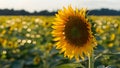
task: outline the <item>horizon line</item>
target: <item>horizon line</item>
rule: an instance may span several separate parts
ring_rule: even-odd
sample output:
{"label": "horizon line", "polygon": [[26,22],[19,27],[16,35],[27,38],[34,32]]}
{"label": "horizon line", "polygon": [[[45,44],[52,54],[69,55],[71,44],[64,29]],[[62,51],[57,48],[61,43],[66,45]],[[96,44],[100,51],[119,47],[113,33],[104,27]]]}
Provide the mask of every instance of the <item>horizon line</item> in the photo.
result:
{"label": "horizon line", "polygon": [[[4,9],[13,10],[17,10],[15,11],[19,10],[17,11],[22,10],[32,13],[33,12],[38,12],[48,10],[46,11],[52,12],[60,10],[61,9],[51,10],[47,9],[39,10],[34,10],[32,11],[24,9],[20,9],[10,8],[0,8],[0,10],[6,10]],[[120,11],[120,9],[116,9],[103,7],[104,8],[100,8],[88,9],[89,10],[95,10],[106,9],[113,10]]]}

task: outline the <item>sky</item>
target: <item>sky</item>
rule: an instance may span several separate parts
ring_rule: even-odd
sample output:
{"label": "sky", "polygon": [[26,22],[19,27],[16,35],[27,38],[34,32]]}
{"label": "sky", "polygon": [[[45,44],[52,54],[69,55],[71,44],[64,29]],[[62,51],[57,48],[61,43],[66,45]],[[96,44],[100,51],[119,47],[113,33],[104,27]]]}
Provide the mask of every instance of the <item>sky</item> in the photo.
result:
{"label": "sky", "polygon": [[111,9],[120,10],[120,0],[0,0],[0,9],[6,9],[4,8],[12,9],[12,8],[16,10],[20,10],[23,9],[31,12],[45,10],[54,11],[60,9],[64,8],[63,7],[63,6],[68,7],[66,6],[70,5],[74,8],[79,8],[79,9],[83,7],[89,9],[94,9],[107,8]]}

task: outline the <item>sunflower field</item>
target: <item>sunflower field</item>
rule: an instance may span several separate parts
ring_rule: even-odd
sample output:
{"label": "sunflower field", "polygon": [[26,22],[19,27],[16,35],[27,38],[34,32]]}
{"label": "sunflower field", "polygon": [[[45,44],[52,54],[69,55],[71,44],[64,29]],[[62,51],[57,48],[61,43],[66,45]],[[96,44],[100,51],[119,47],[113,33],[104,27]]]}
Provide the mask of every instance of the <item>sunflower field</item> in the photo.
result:
{"label": "sunflower field", "polygon": [[[87,68],[88,66],[88,59],[86,56],[84,60],[77,61],[74,59],[69,59],[64,57],[63,53],[61,54],[59,53],[59,49],[56,49],[55,46],[55,41],[53,41],[53,37],[51,33],[53,29],[52,26],[53,25],[52,22],[54,22],[54,16],[0,16],[0,68]],[[120,68],[120,16],[88,16],[89,19],[92,26],[93,35],[94,35],[97,41],[97,47],[94,48],[94,67],[97,68]]]}

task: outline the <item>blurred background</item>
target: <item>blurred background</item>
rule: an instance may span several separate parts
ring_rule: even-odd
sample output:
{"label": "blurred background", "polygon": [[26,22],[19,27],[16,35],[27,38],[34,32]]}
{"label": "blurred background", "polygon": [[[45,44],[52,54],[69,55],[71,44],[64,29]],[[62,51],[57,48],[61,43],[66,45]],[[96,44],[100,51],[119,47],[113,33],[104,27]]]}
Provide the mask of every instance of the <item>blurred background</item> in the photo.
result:
{"label": "blurred background", "polygon": [[73,0],[75,1],[71,0],[42,0],[44,1],[38,0],[40,1],[36,0],[15,0],[17,1],[11,0],[0,0],[0,15],[54,15],[57,11],[58,10],[63,8],[63,6],[66,7],[69,5],[70,5],[75,8],[88,8],[86,9],[90,10],[90,14],[101,15],[120,15],[120,4],[119,6],[120,1],[116,0],[112,1],[114,0],[88,0],[90,1],[84,0]]}
{"label": "blurred background", "polygon": [[118,0],[0,0],[0,68],[87,68],[88,66],[88,58],[86,57],[84,61],[80,60],[79,62],[76,62],[75,59],[70,60],[67,58],[63,58],[63,54],[59,54],[59,50],[56,50],[54,45],[55,43],[51,34],[52,29],[51,27],[55,17],[55,15],[59,9],[61,9],[70,5],[75,9],[76,8],[80,9],[83,8],[87,8],[88,10],[87,14],[91,24],[92,24],[92,30],[97,40],[98,44],[98,45],[95,49],[94,57],[95,61],[95,65],[94,63],[95,68],[120,68],[120,17],[120,1]]}

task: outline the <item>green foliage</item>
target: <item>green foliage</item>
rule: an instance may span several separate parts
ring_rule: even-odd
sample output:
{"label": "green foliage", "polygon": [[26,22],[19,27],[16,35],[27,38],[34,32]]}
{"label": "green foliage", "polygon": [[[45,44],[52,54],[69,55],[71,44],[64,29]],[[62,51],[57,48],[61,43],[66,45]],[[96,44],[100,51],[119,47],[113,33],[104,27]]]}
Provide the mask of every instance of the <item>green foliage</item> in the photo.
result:
{"label": "green foliage", "polygon": [[[52,29],[51,27],[54,20],[52,16],[0,16],[0,68],[86,68],[88,64],[88,58],[84,58],[86,59],[84,61],[80,60],[79,62],[76,62],[74,59],[70,60],[66,58],[64,58],[62,54],[59,54],[58,49],[57,51],[54,47],[54,43],[56,43],[52,40],[52,36],[51,33]],[[120,54],[120,17],[118,16],[112,17],[111,15],[110,17],[106,16],[90,16],[89,18],[93,21],[90,21],[92,25],[92,29],[97,40],[98,46],[96,47],[94,56],[95,58],[95,68],[102,68],[106,67],[111,68],[120,68],[120,58],[119,60]]]}

